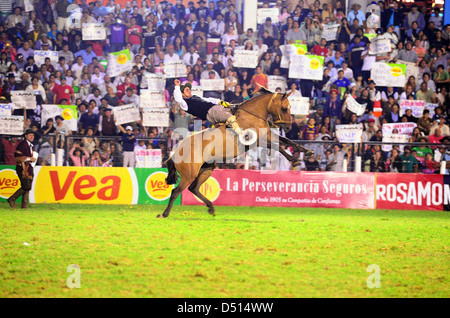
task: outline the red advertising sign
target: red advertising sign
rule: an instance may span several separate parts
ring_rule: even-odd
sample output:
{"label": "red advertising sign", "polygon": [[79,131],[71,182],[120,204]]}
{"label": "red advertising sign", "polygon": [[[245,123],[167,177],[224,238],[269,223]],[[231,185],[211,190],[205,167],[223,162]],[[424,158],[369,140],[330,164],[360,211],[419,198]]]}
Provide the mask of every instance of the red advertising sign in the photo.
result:
{"label": "red advertising sign", "polygon": [[[345,173],[290,171],[266,171],[244,170],[215,170],[211,177],[200,189],[201,193],[216,205],[231,206],[262,206],[285,207],[317,207],[338,208],[375,209],[374,173]],[[195,205],[203,203],[186,189],[182,196],[182,205]]]}
{"label": "red advertising sign", "polygon": [[443,175],[405,174],[386,174],[378,173],[376,176],[376,207],[380,209],[392,209],[415,210],[443,210],[444,192]]}

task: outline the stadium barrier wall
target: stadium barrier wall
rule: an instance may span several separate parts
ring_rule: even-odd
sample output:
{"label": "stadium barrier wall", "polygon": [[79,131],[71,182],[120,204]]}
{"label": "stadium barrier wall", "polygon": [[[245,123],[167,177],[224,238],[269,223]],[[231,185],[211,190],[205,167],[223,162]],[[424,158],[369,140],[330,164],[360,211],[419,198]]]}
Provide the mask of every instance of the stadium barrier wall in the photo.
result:
{"label": "stadium barrier wall", "polygon": [[[210,179],[199,190],[216,205],[235,206],[304,207],[342,208],[361,209],[392,209],[442,211],[450,209],[450,176],[438,175],[391,173],[358,173],[286,171],[224,170],[215,170]],[[182,197],[182,205],[192,205],[203,204],[189,192],[184,191]]]}
{"label": "stadium barrier wall", "polygon": [[[60,203],[83,204],[167,204],[173,186],[165,184],[166,169],[162,168],[116,168],[94,167],[63,167],[37,166],[34,170],[35,175],[30,196],[30,203]],[[0,166],[0,201],[4,201],[20,187],[20,182],[13,166]],[[178,198],[175,204],[179,205],[182,199]]]}
{"label": "stadium barrier wall", "polygon": [[[286,171],[227,170],[216,169],[211,178],[201,186],[200,191],[216,205],[229,206],[303,207],[347,208],[358,209],[391,209],[445,211],[450,211],[450,176],[438,175],[392,173],[358,173]],[[38,166],[35,170],[35,176],[30,197],[30,203],[122,204],[167,204],[173,187],[165,184],[166,168],[117,168],[95,167],[60,167]],[[10,196],[21,186],[13,166],[0,166],[0,201],[4,202]],[[198,205],[204,204],[186,189],[174,204]]]}

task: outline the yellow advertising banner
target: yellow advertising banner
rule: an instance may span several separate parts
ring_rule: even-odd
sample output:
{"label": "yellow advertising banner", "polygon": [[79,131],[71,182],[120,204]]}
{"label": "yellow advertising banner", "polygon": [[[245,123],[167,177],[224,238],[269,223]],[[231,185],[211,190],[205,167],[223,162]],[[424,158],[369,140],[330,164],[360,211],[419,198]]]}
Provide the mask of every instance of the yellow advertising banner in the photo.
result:
{"label": "yellow advertising banner", "polygon": [[132,168],[117,168],[91,167],[54,167],[44,166],[35,168],[35,177],[33,181],[33,190],[30,194],[30,201],[37,203],[66,203],[89,204],[137,204],[139,191],[135,191],[138,187],[136,176]]}

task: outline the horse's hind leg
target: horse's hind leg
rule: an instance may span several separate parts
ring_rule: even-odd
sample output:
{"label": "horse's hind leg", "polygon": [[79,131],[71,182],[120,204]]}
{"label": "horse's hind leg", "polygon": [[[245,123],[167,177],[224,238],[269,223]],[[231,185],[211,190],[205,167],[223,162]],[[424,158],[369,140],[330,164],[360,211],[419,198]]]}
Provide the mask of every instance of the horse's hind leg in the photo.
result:
{"label": "horse's hind leg", "polygon": [[202,184],[210,177],[216,166],[215,162],[211,164],[205,163],[202,167],[198,175],[195,180],[191,184],[189,187],[189,190],[202,201],[205,203],[208,208],[208,212],[212,215],[215,216],[215,210],[213,205],[212,204],[199,190]]}
{"label": "horse's hind leg", "polygon": [[161,218],[166,218],[168,217],[173,206],[174,201],[175,201],[182,191],[191,183],[192,183],[192,178],[190,178],[182,177],[180,181],[180,182],[176,188],[172,190],[168,205],[162,215],[159,215],[156,217]]}

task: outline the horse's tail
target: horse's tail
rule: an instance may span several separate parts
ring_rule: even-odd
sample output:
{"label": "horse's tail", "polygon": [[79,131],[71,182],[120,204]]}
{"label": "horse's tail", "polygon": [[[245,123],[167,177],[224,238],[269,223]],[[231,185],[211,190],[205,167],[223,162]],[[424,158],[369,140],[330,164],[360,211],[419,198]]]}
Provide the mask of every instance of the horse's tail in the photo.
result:
{"label": "horse's tail", "polygon": [[170,185],[171,184],[175,184],[178,182],[178,178],[177,171],[175,167],[174,160],[173,162],[172,158],[169,158],[165,163],[167,166],[168,170],[168,174],[166,179],[166,183]]}

